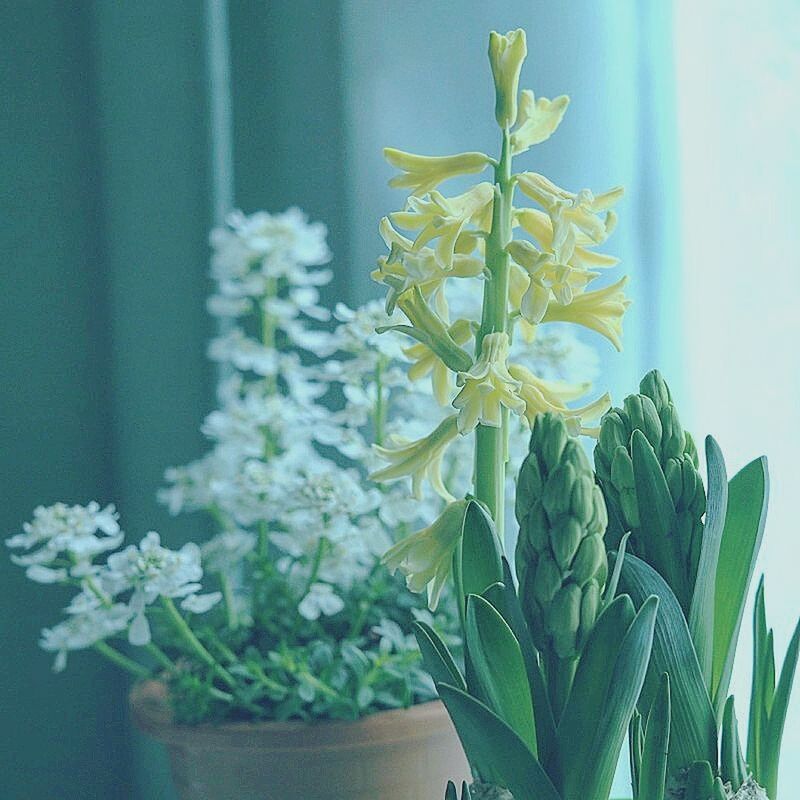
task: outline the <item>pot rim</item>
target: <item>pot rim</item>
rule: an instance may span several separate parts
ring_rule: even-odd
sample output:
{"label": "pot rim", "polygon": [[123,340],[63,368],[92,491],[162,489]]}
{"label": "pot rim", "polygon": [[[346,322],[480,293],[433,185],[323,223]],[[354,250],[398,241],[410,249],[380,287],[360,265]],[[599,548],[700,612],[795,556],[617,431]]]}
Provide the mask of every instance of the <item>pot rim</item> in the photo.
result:
{"label": "pot rim", "polygon": [[129,695],[129,706],[137,726],[152,737],[168,745],[189,744],[193,747],[269,749],[274,750],[348,750],[374,746],[383,746],[407,739],[423,738],[452,732],[452,724],[441,700],[428,701],[406,708],[381,711],[355,720],[323,720],[310,722],[299,720],[275,721],[244,721],[183,725],[174,722],[168,698],[168,688],[162,681],[151,679],[134,684]]}

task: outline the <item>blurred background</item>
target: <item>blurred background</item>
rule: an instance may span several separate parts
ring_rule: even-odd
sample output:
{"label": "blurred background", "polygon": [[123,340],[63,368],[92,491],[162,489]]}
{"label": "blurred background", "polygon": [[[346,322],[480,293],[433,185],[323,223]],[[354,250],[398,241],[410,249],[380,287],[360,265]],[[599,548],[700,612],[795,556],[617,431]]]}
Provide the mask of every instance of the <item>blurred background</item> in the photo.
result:
{"label": "blurred background", "polygon": [[[206,314],[208,231],[230,208],[280,210],[295,203],[329,226],[336,278],[325,299],[355,303],[379,294],[367,275],[382,247],[375,225],[403,196],[385,186],[390,172],[380,156],[384,144],[429,154],[496,149],[491,81],[485,54],[488,30],[526,27],[530,52],[522,83],[545,97],[568,92],[573,101],[557,136],[526,155],[524,165],[571,189],[627,186],[618,229],[608,246],[631,276],[635,303],[626,319],[626,354],[602,351],[603,382],[620,402],[647,369],[659,365],[673,387],[686,425],[698,438],[713,431],[727,456],[730,473],[765,451],[772,467],[772,502],[761,566],[768,574],[768,613],[781,659],[800,605],[797,514],[800,305],[798,199],[800,172],[800,5],[794,0],[575,0],[564,4],[535,0],[155,0],[78,2],[3,2],[0,21],[0,180],[3,275],[0,296],[0,533],[15,534],[39,503],[116,502],[130,537],[156,528],[171,545],[202,534],[189,520],[170,520],[154,497],[165,467],[197,458],[205,448],[197,426],[213,404],[214,371],[204,358],[213,323]],[[40,628],[55,622],[54,590],[34,587],[3,557],[0,562],[0,796],[10,800],[81,799],[169,800],[163,754],[132,731],[125,708],[126,679],[87,654],[75,654],[65,675],[51,673],[51,658],[35,646]],[[784,798],[800,780],[800,701],[790,708],[781,777]],[[750,631],[746,626],[735,681],[737,694],[749,692]]]}

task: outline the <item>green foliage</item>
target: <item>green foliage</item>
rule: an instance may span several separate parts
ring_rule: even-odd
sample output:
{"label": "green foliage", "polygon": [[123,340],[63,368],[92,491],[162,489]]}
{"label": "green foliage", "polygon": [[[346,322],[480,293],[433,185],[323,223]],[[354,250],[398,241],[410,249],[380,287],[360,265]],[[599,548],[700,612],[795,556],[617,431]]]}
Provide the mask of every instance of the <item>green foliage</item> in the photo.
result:
{"label": "green foliage", "polygon": [[651,564],[667,580],[688,616],[700,556],[703,528],[702,519],[706,504],[702,480],[697,470],[697,453],[691,436],[683,430],[667,384],[656,370],[643,377],[639,393],[626,398],[622,408],[612,409],[604,418],[594,455],[597,478],[602,488],[609,511],[608,547],[614,550],[625,532],[632,532],[629,550]]}
{"label": "green foliage", "polygon": [[640,748],[637,754],[636,787],[635,796],[636,800],[663,800],[666,787],[667,761],[671,723],[671,700],[669,676],[665,672],[661,677],[661,681],[647,719],[646,726],[642,732],[642,738]]}
{"label": "green foliage", "polygon": [[[436,698],[435,687],[425,669],[414,637],[405,633],[417,622],[433,633],[433,620],[419,596],[408,593],[401,580],[377,568],[364,584],[354,585],[345,599],[344,611],[311,621],[298,614],[296,594],[268,560],[255,556],[254,569],[260,570],[263,605],[253,607],[253,618],[233,630],[227,627],[221,610],[203,616],[203,626],[193,623],[199,639],[236,680],[226,693],[214,688],[211,673],[195,660],[183,659],[179,646],[165,648],[180,667],[169,676],[173,707],[178,721],[189,724],[211,719],[352,719],[381,710],[404,707]],[[444,622],[443,637],[454,644],[455,616],[445,611],[436,618]]]}
{"label": "green foliage", "polygon": [[770,800],[777,798],[778,770],[781,751],[781,744],[787,710],[800,652],[800,623],[795,627],[776,686],[776,670],[773,639],[773,631],[767,629],[763,577],[758,588],[754,610],[754,640],[752,685],[748,733],[747,762],[755,778],[765,789]]}

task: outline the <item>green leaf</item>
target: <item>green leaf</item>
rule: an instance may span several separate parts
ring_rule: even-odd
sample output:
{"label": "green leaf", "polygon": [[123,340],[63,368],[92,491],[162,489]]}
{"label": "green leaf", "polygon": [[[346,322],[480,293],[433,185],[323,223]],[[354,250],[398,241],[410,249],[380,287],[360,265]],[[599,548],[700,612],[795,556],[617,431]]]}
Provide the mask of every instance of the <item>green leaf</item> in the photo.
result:
{"label": "green leaf", "polygon": [[500,584],[495,584],[484,592],[484,597],[500,612],[519,643],[525,663],[533,703],[539,760],[544,764],[550,763],[550,759],[556,745],[556,732],[554,718],[537,651],[530,635],[514,585],[513,574],[506,558],[502,558],[504,582]]}
{"label": "green leaf", "polygon": [[779,677],[777,688],[774,694],[766,730],[762,732],[762,783],[770,800],[777,800],[778,792],[778,771],[782,740],[788,707],[797,667],[800,650],[800,623],[798,623],[791,638]]}
{"label": "green leaf", "polygon": [[719,556],[728,503],[728,483],[723,455],[716,441],[709,435],[706,439],[706,456],[708,476],[707,505],[701,552],[689,616],[689,627],[704,679],[710,694],[713,690],[713,669],[716,579]]}
{"label": "green leaf", "polygon": [[757,588],[753,612],[753,656],[752,679],[749,715],[747,755],[747,762],[759,782],[762,776],[761,761],[761,740],[765,725],[767,704],[771,698],[765,697],[765,681],[768,632],[767,628],[764,595],[764,580],[762,575]]}
{"label": "green leaf", "polygon": [[412,626],[422,655],[425,668],[435,682],[449,683],[465,690],[466,685],[463,677],[446,645],[432,627],[422,621],[416,621]]}
{"label": "green leaf", "polygon": [[717,568],[715,595],[712,695],[717,710],[728,695],[735,654],[747,596],[763,534],[766,519],[769,485],[766,459],[762,457],[751,462],[732,478],[728,487],[728,503]]}
{"label": "green leaf", "polygon": [[448,781],[445,796],[445,800],[458,800],[457,791],[455,785],[452,781]]}
{"label": "green leaf", "polygon": [[632,608],[630,598],[623,596],[612,603],[597,620],[580,661],[571,693],[558,729],[561,778],[564,800],[583,800],[587,797],[608,797],[627,728],[633,714],[647,671],[658,605],[657,597],[648,598],[631,622]]}
{"label": "green leaf", "polygon": [[482,505],[473,500],[468,503],[464,518],[463,534],[460,551],[461,555],[460,576],[462,597],[465,603],[469,594],[480,595],[492,584],[503,581],[502,559],[502,548],[491,517]]}
{"label": "green leaf", "polygon": [[532,701],[525,665],[520,646],[511,629],[497,610],[485,598],[471,594],[467,600],[466,627],[466,644],[477,681],[492,710],[515,731],[526,744],[534,755],[538,753]]}
{"label": "green leaf", "polygon": [[644,744],[644,737],[642,727],[642,719],[638,710],[635,710],[629,725],[629,759],[631,774],[631,781],[634,800],[638,800],[638,789],[640,781],[642,753]]}
{"label": "green leaf", "polygon": [[622,590],[629,593],[635,604],[640,605],[652,594],[661,600],[656,622],[651,661],[639,706],[643,713],[652,705],[662,674],[666,672],[670,675],[672,717],[672,730],[681,732],[671,737],[667,771],[672,774],[696,761],[707,761],[717,768],[717,734],[715,717],[683,613],[673,593],[662,577],[650,566],[635,556],[627,555],[624,561],[620,583]]}
{"label": "green leaf", "polygon": [[731,783],[733,790],[737,791],[748,776],[747,768],[742,754],[733,696],[730,696],[726,702],[723,715],[721,734],[720,761],[720,773],[723,779]]}
{"label": "green leaf", "polygon": [[614,566],[604,592],[602,605],[605,609],[615,599],[617,592],[622,566],[624,561],[627,544],[632,532],[627,532],[622,537],[615,555],[614,562]]}
{"label": "green leaf", "polygon": [[446,706],[470,761],[475,764],[483,780],[508,788],[516,800],[562,800],[540,763],[519,736],[504,722],[487,707],[461,690],[445,684],[438,684],[437,689]]}
{"label": "green leaf", "polygon": [[686,597],[686,581],[682,558],[675,540],[676,513],[667,483],[655,452],[642,431],[637,429],[633,431],[631,438],[631,452],[639,513],[639,530],[648,554],[648,561],[664,578],[680,601],[684,601]]}
{"label": "green leaf", "polygon": [[714,777],[712,768],[708,761],[698,761],[691,764],[688,772],[685,796],[686,800],[712,800],[712,793],[714,790]]}
{"label": "green leaf", "polygon": [[670,734],[671,712],[669,676],[665,672],[662,676],[656,696],[648,716],[642,750],[641,766],[639,772],[637,800],[664,800],[666,773]]}

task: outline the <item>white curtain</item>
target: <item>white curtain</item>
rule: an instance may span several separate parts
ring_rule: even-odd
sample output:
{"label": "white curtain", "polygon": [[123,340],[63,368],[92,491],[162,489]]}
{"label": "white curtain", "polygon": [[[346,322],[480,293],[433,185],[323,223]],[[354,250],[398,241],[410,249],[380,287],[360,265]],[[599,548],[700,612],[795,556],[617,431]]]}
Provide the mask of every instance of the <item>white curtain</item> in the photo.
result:
{"label": "white curtain", "polygon": [[[768,622],[774,626],[777,655],[781,658],[800,612],[798,483],[800,479],[800,426],[797,419],[800,408],[800,201],[800,4],[794,0],[676,0],[675,34],[680,141],[680,225],[683,251],[681,305],[673,310],[674,325],[684,327],[685,386],[691,406],[690,427],[699,433],[711,432],[719,439],[732,471],[763,452],[770,458],[771,503],[759,572],[766,572]],[[796,797],[800,772],[800,697],[796,690],[787,721],[780,780],[782,798]],[[751,638],[749,626],[743,632],[743,646],[733,682],[737,697],[749,696]],[[746,717],[746,708],[739,702],[739,718]]]}

